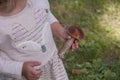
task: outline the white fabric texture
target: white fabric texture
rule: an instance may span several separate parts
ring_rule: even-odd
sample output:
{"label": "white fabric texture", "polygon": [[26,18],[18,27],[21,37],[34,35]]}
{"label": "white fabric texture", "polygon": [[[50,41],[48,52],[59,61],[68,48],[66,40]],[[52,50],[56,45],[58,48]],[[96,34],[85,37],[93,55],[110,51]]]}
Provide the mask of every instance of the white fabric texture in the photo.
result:
{"label": "white fabric texture", "polygon": [[[44,8],[49,9],[49,14],[48,18],[50,23],[52,24],[52,23],[57,21],[58,23],[58,21],[55,17],[51,12],[50,10],[50,6],[48,2],[48,0],[31,0],[34,6],[35,7],[38,8],[42,8],[40,9]],[[30,1],[29,3],[31,3]],[[35,4],[36,5],[34,5],[34,4]]]}
{"label": "white fabric texture", "polygon": [[[43,61],[43,63],[45,64],[43,66],[42,64],[41,70],[43,70],[43,73],[39,80],[68,80],[68,78],[62,62],[59,58],[57,54],[57,50],[54,41],[50,27],[50,24],[57,21],[57,20],[52,14],[50,11],[48,0],[28,0],[28,3],[26,7],[19,13],[13,16],[5,17],[0,16],[0,57],[0,80],[23,80],[21,73],[24,60],[25,61],[33,60],[34,61]],[[22,43],[29,41],[36,42],[34,43],[40,45],[40,53],[33,53],[35,52],[34,50],[39,50],[35,48],[31,54],[30,52],[32,51],[29,51],[31,47],[30,48],[27,44],[23,46],[23,44]],[[24,48],[22,52],[21,47],[21,46],[26,47],[27,45],[27,47],[24,51]],[[44,56],[45,59],[43,59],[39,57],[40,55]],[[27,56],[27,58],[25,57],[23,56]],[[47,26],[43,26],[46,25],[47,23]],[[46,59],[46,62],[44,62],[45,61]],[[28,51],[28,55],[27,53]],[[15,44],[12,44],[13,43]],[[46,56],[47,55],[49,56]]]}

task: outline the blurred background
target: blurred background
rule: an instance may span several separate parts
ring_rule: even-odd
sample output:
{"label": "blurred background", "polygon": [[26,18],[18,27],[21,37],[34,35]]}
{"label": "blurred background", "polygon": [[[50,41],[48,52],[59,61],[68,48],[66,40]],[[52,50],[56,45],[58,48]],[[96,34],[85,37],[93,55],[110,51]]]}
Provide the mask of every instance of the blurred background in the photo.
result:
{"label": "blurred background", "polygon": [[[74,51],[70,51],[66,53],[64,63],[66,69],[70,80],[120,80],[120,0],[48,0],[50,1],[51,9],[51,10],[53,13],[57,18],[61,24],[68,27],[74,25],[80,26],[84,32],[85,36],[85,38],[81,41],[79,43],[79,48]],[[58,49],[61,47],[62,43],[57,39],[55,39]]]}

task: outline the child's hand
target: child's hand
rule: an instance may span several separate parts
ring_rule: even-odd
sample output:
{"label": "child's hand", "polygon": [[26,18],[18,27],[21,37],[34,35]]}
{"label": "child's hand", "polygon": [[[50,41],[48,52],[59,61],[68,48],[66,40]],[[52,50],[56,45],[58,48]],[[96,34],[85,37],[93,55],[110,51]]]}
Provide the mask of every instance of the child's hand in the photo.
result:
{"label": "child's hand", "polygon": [[22,75],[28,80],[35,80],[39,78],[42,73],[43,72],[39,69],[37,69],[37,70],[33,68],[36,66],[40,66],[40,63],[38,62],[24,62],[22,70]]}
{"label": "child's hand", "polygon": [[[60,33],[59,35],[59,39],[64,42],[69,39],[71,39],[71,36],[69,35],[68,34],[65,30],[64,28]],[[74,50],[78,48],[78,42],[79,41],[75,40],[72,45],[70,49],[73,51]]]}
{"label": "child's hand", "polygon": [[[65,41],[71,38],[71,36],[70,36],[65,32],[63,33],[62,33],[61,37],[63,41]],[[79,41],[75,40],[72,45],[71,48],[72,51],[78,48],[78,42]]]}
{"label": "child's hand", "polygon": [[[66,40],[71,38],[72,37],[68,35],[65,29],[64,27],[63,29],[63,26],[57,22],[53,22],[55,23],[51,24],[52,28],[51,26],[53,35],[57,36],[60,40],[64,42],[65,40],[66,42]],[[71,49],[72,51],[77,48],[78,48],[78,42],[79,41],[75,40],[71,47]]]}

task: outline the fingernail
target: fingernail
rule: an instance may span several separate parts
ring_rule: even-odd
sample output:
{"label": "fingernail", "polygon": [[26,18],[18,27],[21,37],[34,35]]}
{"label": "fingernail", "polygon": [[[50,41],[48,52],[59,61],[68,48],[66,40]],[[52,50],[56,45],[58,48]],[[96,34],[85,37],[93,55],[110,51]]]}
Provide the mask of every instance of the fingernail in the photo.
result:
{"label": "fingernail", "polygon": [[70,37],[72,36],[68,36],[68,39],[72,38]]}

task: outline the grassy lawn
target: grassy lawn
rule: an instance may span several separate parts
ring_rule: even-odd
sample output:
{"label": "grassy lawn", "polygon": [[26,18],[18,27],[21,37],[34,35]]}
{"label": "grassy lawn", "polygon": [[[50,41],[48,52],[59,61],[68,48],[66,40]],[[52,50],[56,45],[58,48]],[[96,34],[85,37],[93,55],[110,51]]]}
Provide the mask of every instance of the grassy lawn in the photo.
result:
{"label": "grassy lawn", "polygon": [[[72,52],[73,51],[69,51],[66,55],[66,59],[64,62],[65,66],[69,76],[70,80],[120,80],[120,35],[120,0],[49,0],[51,5],[51,9],[54,15],[57,17],[61,24],[68,26],[77,25],[81,27],[84,32],[85,36],[84,41],[83,39],[80,43],[79,41],[79,48],[76,50]],[[62,45],[60,41],[56,39],[56,41],[58,48]]]}

